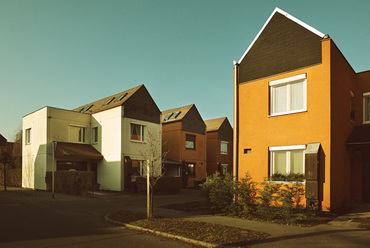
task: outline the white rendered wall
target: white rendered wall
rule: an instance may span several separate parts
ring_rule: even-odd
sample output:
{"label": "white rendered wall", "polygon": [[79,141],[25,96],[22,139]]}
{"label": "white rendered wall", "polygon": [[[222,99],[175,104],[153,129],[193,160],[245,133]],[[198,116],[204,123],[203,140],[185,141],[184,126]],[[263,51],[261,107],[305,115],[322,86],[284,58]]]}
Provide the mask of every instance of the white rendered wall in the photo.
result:
{"label": "white rendered wall", "polygon": [[[45,107],[28,115],[23,118],[23,129],[22,160],[22,187],[26,188],[39,189],[46,189],[45,177],[47,153],[46,142],[47,111],[47,107]],[[31,137],[30,144],[26,144],[26,135],[25,130],[31,128]]]}
{"label": "white rendered wall", "polygon": [[122,174],[123,162],[121,158],[121,129],[122,111],[122,107],[121,106],[101,112],[92,115],[91,124],[91,128],[98,127],[98,143],[92,145],[104,156],[103,160],[98,163],[97,172],[98,183],[100,184],[100,189],[104,190],[121,191],[123,190],[123,181]]}
{"label": "white rendered wall", "polygon": [[[123,118],[122,129],[122,148],[123,146],[122,153],[126,156],[130,156],[131,159],[136,160],[146,160],[150,158],[150,143],[154,143],[157,149],[157,154],[161,157],[162,147],[162,138],[161,134],[162,130],[161,124],[157,124],[149,122],[127,118]],[[130,139],[131,123],[139,124],[145,126],[144,142],[133,141]],[[161,161],[158,161],[155,166],[156,168],[156,175],[159,175],[161,171]],[[154,138],[150,139],[150,137],[151,136]]]}

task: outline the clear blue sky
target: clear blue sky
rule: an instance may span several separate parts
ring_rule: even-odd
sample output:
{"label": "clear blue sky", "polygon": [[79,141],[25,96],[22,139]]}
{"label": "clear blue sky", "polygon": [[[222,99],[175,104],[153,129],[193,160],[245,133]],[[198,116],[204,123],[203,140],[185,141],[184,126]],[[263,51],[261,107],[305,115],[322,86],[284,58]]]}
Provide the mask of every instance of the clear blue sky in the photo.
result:
{"label": "clear blue sky", "polygon": [[316,0],[305,1],[291,0],[231,0],[99,0],[0,0],[0,133],[11,142],[16,131],[21,129],[22,117],[45,106],[72,109],[88,103],[123,91],[141,84],[145,85],[161,110],[169,109],[195,103],[204,120],[227,116],[232,124],[233,98],[233,60],[238,61],[270,15],[274,9],[278,7],[323,33],[330,35],[356,72],[370,70],[370,0],[338,0],[334,1]]}

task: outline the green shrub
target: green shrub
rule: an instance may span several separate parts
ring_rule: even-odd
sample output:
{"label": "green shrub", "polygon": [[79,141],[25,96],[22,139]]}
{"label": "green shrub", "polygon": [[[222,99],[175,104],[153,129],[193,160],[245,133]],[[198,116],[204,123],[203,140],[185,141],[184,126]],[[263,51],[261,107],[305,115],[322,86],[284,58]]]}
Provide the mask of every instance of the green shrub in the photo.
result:
{"label": "green shrub", "polygon": [[273,203],[277,201],[279,198],[278,194],[281,185],[272,183],[270,183],[265,180],[262,184],[261,182],[262,189],[257,189],[258,193],[257,212],[263,218],[274,218],[273,205]]}
{"label": "green shrub", "polygon": [[246,173],[245,177],[241,179],[240,178],[240,183],[238,184],[237,191],[237,196],[238,202],[241,206],[242,211],[244,215],[249,213],[255,211],[255,205],[257,198],[257,185],[256,183],[252,181],[252,178],[249,173]]}
{"label": "green shrub", "polygon": [[226,176],[222,176],[217,171],[214,175],[207,177],[206,183],[203,183],[202,188],[206,193],[210,206],[212,213],[225,213],[231,210],[235,213],[235,207],[233,199],[236,192],[235,188],[237,188],[237,184],[233,180],[232,174],[227,174]]}
{"label": "green shrub", "polygon": [[280,190],[280,195],[279,199],[282,203],[283,206],[289,209],[293,208],[293,207],[297,208],[299,207],[299,203],[301,198],[304,194],[304,190],[302,186],[297,182],[295,183],[290,185],[286,184],[283,185],[283,189]]}

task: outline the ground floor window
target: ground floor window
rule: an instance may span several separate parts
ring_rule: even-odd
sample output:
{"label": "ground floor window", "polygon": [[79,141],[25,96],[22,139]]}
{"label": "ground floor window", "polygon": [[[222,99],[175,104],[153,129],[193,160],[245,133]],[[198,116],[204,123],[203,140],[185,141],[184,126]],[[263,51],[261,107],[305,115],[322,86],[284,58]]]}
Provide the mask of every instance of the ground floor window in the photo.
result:
{"label": "ground floor window", "polygon": [[135,176],[143,176],[144,172],[144,167],[145,165],[143,160],[132,160],[132,174],[130,175]]}
{"label": "ground floor window", "polygon": [[190,163],[187,163],[187,165],[185,173],[188,176],[193,176],[194,178],[195,174],[195,168],[196,164],[192,162],[188,162]]}
{"label": "ground floor window", "polygon": [[271,147],[269,148],[270,156],[270,181],[302,181],[304,178],[304,174],[305,164],[304,155],[305,145],[298,145],[294,146],[287,146]]}

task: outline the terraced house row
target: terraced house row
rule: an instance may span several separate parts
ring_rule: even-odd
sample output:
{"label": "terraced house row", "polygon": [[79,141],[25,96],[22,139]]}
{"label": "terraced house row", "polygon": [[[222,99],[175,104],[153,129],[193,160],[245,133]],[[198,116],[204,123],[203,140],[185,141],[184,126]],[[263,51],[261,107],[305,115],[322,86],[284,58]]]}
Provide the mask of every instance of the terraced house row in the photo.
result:
{"label": "terraced house row", "polygon": [[335,210],[346,206],[354,202],[370,201],[370,71],[356,73],[331,38],[280,9],[276,8],[234,68],[235,111],[234,116],[235,143],[236,151],[234,161],[237,165],[236,177],[243,177],[248,171],[256,182],[266,180],[273,183],[288,183],[298,179],[304,179],[307,203],[326,210]]}
{"label": "terraced house row", "polygon": [[[129,189],[137,177],[146,176],[145,170],[147,157],[142,153],[151,145],[148,137],[159,134],[163,137],[155,147],[158,154],[167,153],[162,162],[158,161],[155,167],[156,175],[182,177],[185,187],[193,187],[195,183],[205,179],[207,174],[212,174],[219,170],[224,172],[232,170],[232,129],[227,119],[223,118],[209,121],[212,125],[212,129],[208,130],[195,105],[191,105],[179,108],[161,112],[143,84],[136,87],[71,110],[49,107],[45,107],[23,117],[23,135],[22,186],[27,188],[47,190],[48,186],[45,179],[47,172],[68,170],[91,171],[95,173],[96,181],[102,190],[122,191]],[[217,153],[218,159],[207,159],[207,147],[214,149],[210,154]],[[211,137],[207,139],[209,132]]]}

